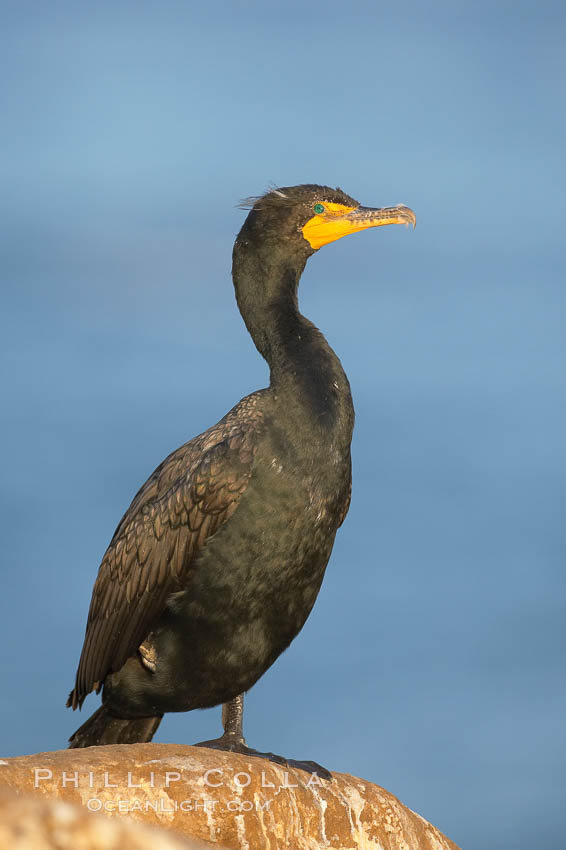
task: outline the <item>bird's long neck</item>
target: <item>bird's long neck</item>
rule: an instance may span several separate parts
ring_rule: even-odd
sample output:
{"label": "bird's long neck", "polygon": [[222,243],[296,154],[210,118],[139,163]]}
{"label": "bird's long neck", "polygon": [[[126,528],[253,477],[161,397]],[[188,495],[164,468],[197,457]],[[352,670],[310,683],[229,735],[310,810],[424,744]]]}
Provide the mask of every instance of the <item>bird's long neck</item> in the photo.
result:
{"label": "bird's long neck", "polygon": [[249,243],[237,240],[234,251],[233,276],[238,306],[255,345],[270,366],[272,387],[285,404],[301,408],[302,414],[323,427],[341,427],[351,432],[353,413],[349,383],[338,358],[321,332],[305,317],[300,313],[297,296],[299,280],[307,259],[254,249]]}

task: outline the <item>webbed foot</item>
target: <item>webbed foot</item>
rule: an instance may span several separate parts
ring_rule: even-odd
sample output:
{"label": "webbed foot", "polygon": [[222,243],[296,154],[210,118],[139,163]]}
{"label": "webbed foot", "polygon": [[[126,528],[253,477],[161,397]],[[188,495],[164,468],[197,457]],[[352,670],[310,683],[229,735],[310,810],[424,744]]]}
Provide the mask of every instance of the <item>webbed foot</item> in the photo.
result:
{"label": "webbed foot", "polygon": [[242,755],[265,759],[283,767],[301,770],[311,774],[315,774],[320,778],[331,782],[332,774],[325,768],[312,760],[297,760],[288,758],[269,752],[264,752],[248,747],[243,737],[228,733],[224,733],[221,737],[214,739],[197,743],[196,746],[238,753]]}
{"label": "webbed foot", "polygon": [[155,673],[157,666],[157,655],[155,647],[151,641],[151,633],[142,644],[138,648],[141,662],[150,672]]}
{"label": "webbed foot", "polygon": [[261,752],[247,746],[243,733],[243,693],[223,705],[222,717],[224,729],[224,734],[218,738],[200,742],[194,746],[198,746],[238,753],[243,755],[265,759],[281,766],[304,771],[311,774],[315,774],[320,778],[330,781],[333,777],[328,770],[314,761],[289,759],[270,752]]}

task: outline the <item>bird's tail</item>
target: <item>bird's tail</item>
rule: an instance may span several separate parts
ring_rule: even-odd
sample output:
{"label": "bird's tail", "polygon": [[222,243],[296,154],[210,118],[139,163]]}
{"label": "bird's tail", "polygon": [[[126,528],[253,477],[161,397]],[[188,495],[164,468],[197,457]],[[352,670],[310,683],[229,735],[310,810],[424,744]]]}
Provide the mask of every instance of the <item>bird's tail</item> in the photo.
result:
{"label": "bird's tail", "polygon": [[120,718],[113,715],[103,705],[71,736],[69,748],[80,748],[111,744],[126,744],[147,742],[151,741],[162,719],[162,715],[136,718]]}

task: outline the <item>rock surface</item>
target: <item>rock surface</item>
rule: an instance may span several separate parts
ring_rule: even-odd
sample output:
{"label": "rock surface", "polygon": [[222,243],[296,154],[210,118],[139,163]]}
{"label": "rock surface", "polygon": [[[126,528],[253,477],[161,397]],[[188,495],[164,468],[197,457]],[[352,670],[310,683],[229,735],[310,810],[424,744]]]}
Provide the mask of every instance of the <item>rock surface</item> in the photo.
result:
{"label": "rock surface", "polygon": [[167,744],[134,744],[48,752],[0,761],[0,787],[80,804],[90,811],[101,812],[116,820],[163,826],[187,837],[195,837],[236,850],[280,849],[311,850],[318,848],[388,850],[458,850],[457,846],[426,821],[381,787],[345,774],[334,774],[331,783],[299,770],[286,769],[265,760],[200,748]]}
{"label": "rock surface", "polygon": [[98,814],[92,814],[82,807],[39,795],[19,795],[15,793],[0,794],[0,849],[5,850],[99,850],[204,850],[214,845],[197,840],[178,838],[162,830],[133,823],[127,820],[113,821]]}

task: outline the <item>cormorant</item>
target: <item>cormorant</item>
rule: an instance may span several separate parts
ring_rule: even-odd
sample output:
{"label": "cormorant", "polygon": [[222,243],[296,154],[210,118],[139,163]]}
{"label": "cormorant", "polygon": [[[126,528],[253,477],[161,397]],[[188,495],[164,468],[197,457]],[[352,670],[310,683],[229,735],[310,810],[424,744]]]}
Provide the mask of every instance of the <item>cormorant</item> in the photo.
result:
{"label": "cormorant", "polygon": [[340,362],[321,332],[299,312],[297,289],[307,259],[326,243],[367,228],[394,223],[415,223],[415,215],[408,207],[366,208],[340,190],[314,184],[274,189],[244,204],[250,211],[234,245],[232,273],[238,307],[253,341],[270,368],[270,386],[244,398],[216,424],[169,455],[142,486],[120,522],[104,555],[94,587],[76,681],[67,703],[75,710],[92,690],[103,690],[102,705],[71,737],[71,747],[151,741],[164,713],[223,705],[224,735],[205,745],[252,754],[242,735],[243,696],[291,643],[304,625],[318,594],[337,531],[348,511],[351,491],[350,448],[354,418],[350,386]]}

